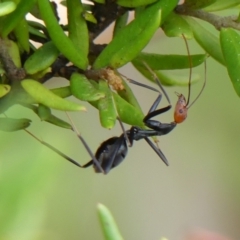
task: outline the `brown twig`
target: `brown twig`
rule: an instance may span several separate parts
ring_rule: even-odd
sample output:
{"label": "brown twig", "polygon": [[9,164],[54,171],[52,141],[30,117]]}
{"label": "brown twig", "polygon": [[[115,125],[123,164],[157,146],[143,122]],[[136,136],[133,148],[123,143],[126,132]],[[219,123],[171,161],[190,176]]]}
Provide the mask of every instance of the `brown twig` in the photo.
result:
{"label": "brown twig", "polygon": [[7,42],[4,40],[0,38],[0,62],[1,62],[6,73],[6,75],[10,82],[17,80],[21,80],[25,78],[26,74],[23,68],[17,68],[10,56],[7,50]]}
{"label": "brown twig", "polygon": [[236,21],[238,17],[237,16],[233,16],[223,17],[207,12],[203,10],[196,10],[188,8],[185,4],[181,4],[183,5],[179,5],[175,8],[175,12],[182,15],[190,16],[195,17],[208,22],[214,26],[217,30],[219,30],[224,27],[227,28],[231,27],[237,30],[240,30],[240,23],[236,22]]}

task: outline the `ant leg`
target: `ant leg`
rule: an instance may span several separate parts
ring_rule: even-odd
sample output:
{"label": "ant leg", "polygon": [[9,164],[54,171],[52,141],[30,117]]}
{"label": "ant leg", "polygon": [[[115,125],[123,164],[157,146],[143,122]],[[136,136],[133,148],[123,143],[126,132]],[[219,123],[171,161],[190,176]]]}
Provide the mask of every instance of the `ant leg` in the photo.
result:
{"label": "ant leg", "polygon": [[157,154],[168,167],[169,165],[169,163],[167,159],[160,149],[155,146],[149,139],[150,138],[145,137],[147,138],[144,138],[146,141],[150,146]]}
{"label": "ant leg", "polygon": [[42,144],[49,148],[53,151],[55,152],[62,157],[75,165],[81,168],[85,168],[89,166],[91,166],[86,164],[84,165],[83,166],[81,165],[77,162],[57,149],[51,145],[46,142],[43,141],[38,138],[29,131],[25,129],[23,130],[26,132]]}
{"label": "ant leg", "polygon": [[144,60],[143,62],[144,66],[145,66],[150,73],[151,73],[153,78],[163,93],[167,100],[169,104],[170,106],[171,104],[171,102],[169,98],[167,93],[160,82],[160,81],[156,74],[155,73],[148,65]]}
{"label": "ant leg", "polygon": [[[169,98],[166,92],[157,76],[154,71],[150,68],[146,62],[143,62],[144,65],[151,74],[152,74],[153,78],[163,93],[167,100],[169,104],[169,105],[163,108],[156,110],[156,109],[160,102],[162,98],[162,93],[158,90],[157,89],[152,87],[138,82],[125,76],[124,76],[129,82],[142,87],[152,90],[159,93],[158,97],[157,98],[152,105],[149,110],[148,113],[143,120],[144,124],[145,122],[147,126],[152,127],[150,122],[153,121],[154,120],[148,120],[154,117],[169,110],[172,106]],[[148,125],[150,123],[150,126]]]}
{"label": "ant leg", "polygon": [[117,119],[119,122],[121,128],[123,132],[123,134],[125,138],[128,143],[129,147],[131,147],[133,143],[134,142],[130,140],[126,132],[123,124],[120,118],[118,116]]}
{"label": "ant leg", "polygon": [[96,167],[99,171],[105,174],[105,172],[102,168],[99,162],[94,155],[86,142],[82,137],[78,131],[77,130],[77,129],[74,124],[67,112],[66,113],[66,114],[72,126],[72,129],[80,140],[89,154],[92,159],[90,162],[84,165],[85,166],[87,167],[91,165],[90,163],[92,160],[92,162]]}

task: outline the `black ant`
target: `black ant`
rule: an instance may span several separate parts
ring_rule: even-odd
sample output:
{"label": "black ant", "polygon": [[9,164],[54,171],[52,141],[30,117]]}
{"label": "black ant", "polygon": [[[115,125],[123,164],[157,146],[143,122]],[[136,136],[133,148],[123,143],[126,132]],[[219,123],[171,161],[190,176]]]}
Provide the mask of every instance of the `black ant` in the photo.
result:
{"label": "black ant", "polygon": [[205,65],[205,78],[203,86],[200,92],[194,101],[189,105],[191,85],[191,81],[192,67],[191,58],[186,40],[183,35],[184,40],[186,44],[189,58],[189,68],[190,68],[188,89],[188,97],[187,102],[183,94],[177,94],[178,100],[175,107],[174,116],[174,121],[170,123],[162,123],[156,120],[152,120],[152,118],[170,110],[172,106],[169,98],[156,75],[148,66],[144,61],[143,63],[145,66],[152,74],[157,84],[168,101],[168,106],[158,109],[157,108],[162,98],[162,93],[158,90],[152,87],[142,84],[130,79],[128,79],[131,83],[150,89],[159,93],[157,98],[152,105],[143,120],[144,124],[150,129],[143,129],[139,127],[132,126],[129,130],[125,131],[120,120],[119,121],[124,133],[117,137],[112,137],[102,143],[94,155],[83,138],[77,131],[77,130],[69,117],[69,119],[72,124],[72,129],[76,134],[88,152],[92,159],[88,163],[81,165],[77,162],[60,151],[51,145],[39,139],[27,130],[24,130],[44,145],[48,147],[67,160],[81,168],[86,168],[93,165],[95,172],[107,174],[111,169],[119,165],[126,157],[128,149],[127,143],[129,142],[129,146],[131,147],[134,141],[144,139],[163,161],[168,167],[168,160],[162,152],[149,138],[149,137],[165,135],[172,131],[176,126],[178,124],[182,122],[186,119],[188,110],[201,94],[205,86],[206,80],[206,62]]}

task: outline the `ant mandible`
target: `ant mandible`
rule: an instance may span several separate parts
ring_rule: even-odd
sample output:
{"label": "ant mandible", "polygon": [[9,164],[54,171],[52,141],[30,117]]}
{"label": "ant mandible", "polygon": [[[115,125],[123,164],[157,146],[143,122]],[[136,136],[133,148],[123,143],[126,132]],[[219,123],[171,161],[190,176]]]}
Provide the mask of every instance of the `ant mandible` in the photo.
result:
{"label": "ant mandible", "polygon": [[96,173],[101,173],[106,174],[113,168],[119,165],[125,158],[128,151],[128,147],[127,143],[129,142],[129,147],[132,146],[134,141],[144,139],[162,160],[167,166],[169,165],[168,161],[163,153],[149,138],[149,137],[166,135],[174,129],[176,125],[182,122],[186,119],[188,110],[199,97],[204,89],[206,82],[206,62],[205,65],[205,80],[202,88],[195,100],[189,105],[191,85],[192,65],[189,49],[185,38],[183,35],[184,42],[185,42],[189,58],[189,69],[190,67],[188,90],[188,97],[187,102],[183,95],[176,93],[178,97],[178,100],[175,107],[174,116],[174,121],[170,123],[162,123],[156,120],[152,120],[152,118],[170,110],[172,106],[169,97],[155,74],[145,62],[142,62],[151,73],[161,91],[162,91],[168,102],[168,106],[158,109],[157,108],[162,98],[162,94],[159,90],[144,84],[135,81],[131,79],[126,79],[130,82],[139,86],[150,89],[159,93],[157,98],[150,108],[147,114],[143,119],[144,124],[150,129],[143,129],[133,125],[129,130],[125,131],[121,121],[119,120],[121,126],[123,130],[123,134],[118,137],[112,137],[102,143],[99,147],[94,155],[84,139],[78,132],[70,118],[69,119],[72,125],[72,129],[76,134],[88,152],[92,159],[88,163],[81,165],[77,162],[60,151],[51,145],[39,139],[26,129],[24,130],[37,140],[70,162],[81,168],[86,168],[92,165]]}

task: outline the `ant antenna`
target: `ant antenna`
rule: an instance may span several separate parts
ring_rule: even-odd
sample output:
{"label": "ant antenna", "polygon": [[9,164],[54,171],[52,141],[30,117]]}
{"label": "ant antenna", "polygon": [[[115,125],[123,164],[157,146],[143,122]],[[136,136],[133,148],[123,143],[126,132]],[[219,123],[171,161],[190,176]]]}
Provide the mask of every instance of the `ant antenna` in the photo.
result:
{"label": "ant antenna", "polygon": [[189,67],[190,71],[189,73],[188,92],[188,98],[186,102],[184,95],[176,93],[178,97],[178,100],[175,107],[174,116],[174,122],[178,124],[179,123],[183,122],[186,118],[188,109],[193,105],[200,96],[202,93],[205,87],[206,83],[206,59],[204,63],[205,71],[204,82],[202,88],[197,96],[190,105],[189,105],[191,90],[191,86],[192,68],[192,61],[189,48],[185,37],[182,33],[182,36],[186,45],[189,61]]}
{"label": "ant antenna", "polygon": [[204,82],[202,88],[199,93],[195,99],[188,107],[188,109],[193,105],[200,96],[202,93],[204,89],[206,84],[207,74],[207,68],[206,59],[204,62],[204,73],[205,71],[204,78]]}
{"label": "ant antenna", "polygon": [[189,61],[189,74],[188,91],[188,96],[186,104],[186,107],[189,109],[196,101],[200,96],[202,93],[205,87],[206,83],[206,70],[207,72],[206,63],[206,59],[204,62],[204,73],[205,71],[204,78],[204,82],[202,88],[197,96],[192,102],[193,103],[189,104],[190,100],[191,90],[191,86],[192,70],[192,59],[190,53],[189,47],[186,39],[183,33],[182,36],[184,40],[186,47],[188,55]]}
{"label": "ant antenna", "polygon": [[192,70],[192,61],[189,48],[187,41],[183,33],[182,35],[187,51],[189,62],[189,75],[188,90],[188,96],[186,104],[186,106],[188,106],[190,99],[191,90],[191,86]]}

